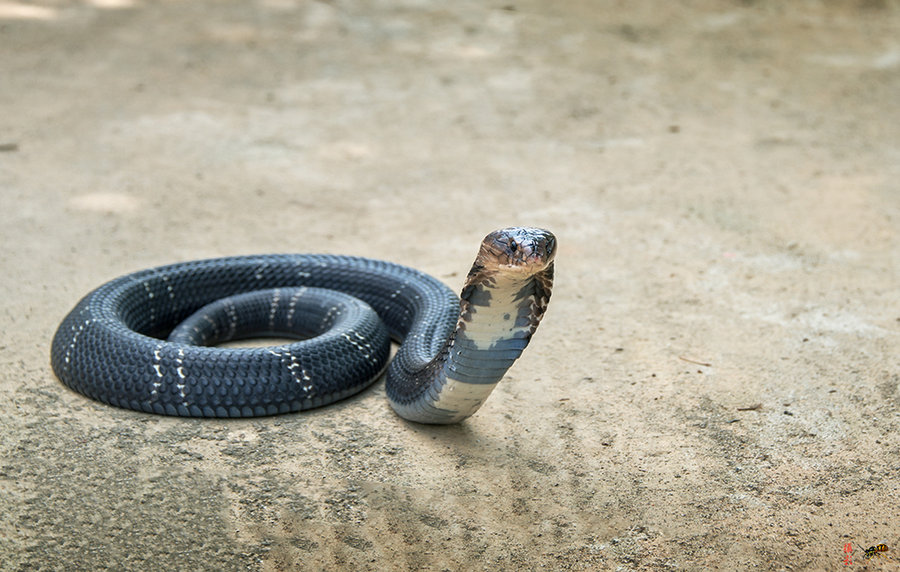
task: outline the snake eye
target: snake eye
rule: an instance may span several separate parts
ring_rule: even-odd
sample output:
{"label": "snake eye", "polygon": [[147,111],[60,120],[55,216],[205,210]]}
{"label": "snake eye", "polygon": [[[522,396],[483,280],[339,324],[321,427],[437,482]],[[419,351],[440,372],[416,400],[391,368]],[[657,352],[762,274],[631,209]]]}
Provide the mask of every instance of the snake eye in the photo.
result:
{"label": "snake eye", "polygon": [[514,253],[517,252],[518,248],[518,243],[513,239],[511,239],[509,243],[509,247],[510,251]]}

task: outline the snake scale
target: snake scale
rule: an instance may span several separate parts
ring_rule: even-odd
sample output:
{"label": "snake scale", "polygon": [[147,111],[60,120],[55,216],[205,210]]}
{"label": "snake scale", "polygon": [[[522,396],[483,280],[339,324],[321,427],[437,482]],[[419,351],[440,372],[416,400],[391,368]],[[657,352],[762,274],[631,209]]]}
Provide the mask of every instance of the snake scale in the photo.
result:
{"label": "snake scale", "polygon": [[[527,345],[544,314],[551,292],[556,239],[548,230],[518,227],[498,230],[485,237],[459,297],[439,280],[412,268],[366,258],[325,255],[267,255],[231,257],[179,263],[136,272],[107,282],[85,296],[61,323],[52,342],[51,365],[59,380],[77,392],[111,405],[158,414],[203,417],[246,417],[292,412],[324,405],[361,391],[387,371],[386,392],[394,411],[407,420],[435,424],[454,423],[473,415]],[[273,335],[298,339],[281,345],[246,348],[215,347],[231,339]],[[401,343],[388,366],[391,339]]]}

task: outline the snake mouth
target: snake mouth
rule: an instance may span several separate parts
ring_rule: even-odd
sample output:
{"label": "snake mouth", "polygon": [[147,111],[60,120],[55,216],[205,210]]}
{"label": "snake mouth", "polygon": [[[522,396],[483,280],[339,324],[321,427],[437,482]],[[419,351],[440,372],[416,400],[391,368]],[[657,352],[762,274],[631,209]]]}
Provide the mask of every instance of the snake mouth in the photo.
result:
{"label": "snake mouth", "polygon": [[528,275],[543,271],[552,263],[556,252],[556,238],[551,232],[542,229],[526,227],[512,227],[495,231],[486,236],[482,243],[481,251],[479,255],[480,262],[487,268],[493,267],[500,270]]}

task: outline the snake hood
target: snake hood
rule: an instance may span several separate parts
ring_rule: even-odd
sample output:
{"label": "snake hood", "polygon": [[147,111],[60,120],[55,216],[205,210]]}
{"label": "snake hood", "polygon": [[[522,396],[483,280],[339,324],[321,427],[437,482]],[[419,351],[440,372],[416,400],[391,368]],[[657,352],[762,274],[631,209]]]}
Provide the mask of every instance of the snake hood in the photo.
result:
{"label": "snake hood", "polygon": [[513,299],[508,301],[522,318],[529,322],[529,336],[534,333],[547,308],[552,286],[556,245],[555,235],[543,229],[520,227],[511,227],[492,232],[484,238],[475,261],[467,276],[466,284],[461,294],[461,307],[459,327],[464,329],[466,323],[471,321],[475,306],[490,306],[496,301],[495,290],[501,290],[513,295]]}

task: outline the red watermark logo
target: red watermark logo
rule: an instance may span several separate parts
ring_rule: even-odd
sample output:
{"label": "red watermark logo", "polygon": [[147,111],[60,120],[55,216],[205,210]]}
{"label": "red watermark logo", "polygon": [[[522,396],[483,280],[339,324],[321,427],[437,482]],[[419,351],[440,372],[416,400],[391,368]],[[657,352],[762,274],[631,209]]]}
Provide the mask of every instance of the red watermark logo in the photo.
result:
{"label": "red watermark logo", "polygon": [[845,543],[843,549],[845,555],[843,564],[846,566],[852,565],[853,561],[852,560],[852,556],[853,548],[852,543]]}

